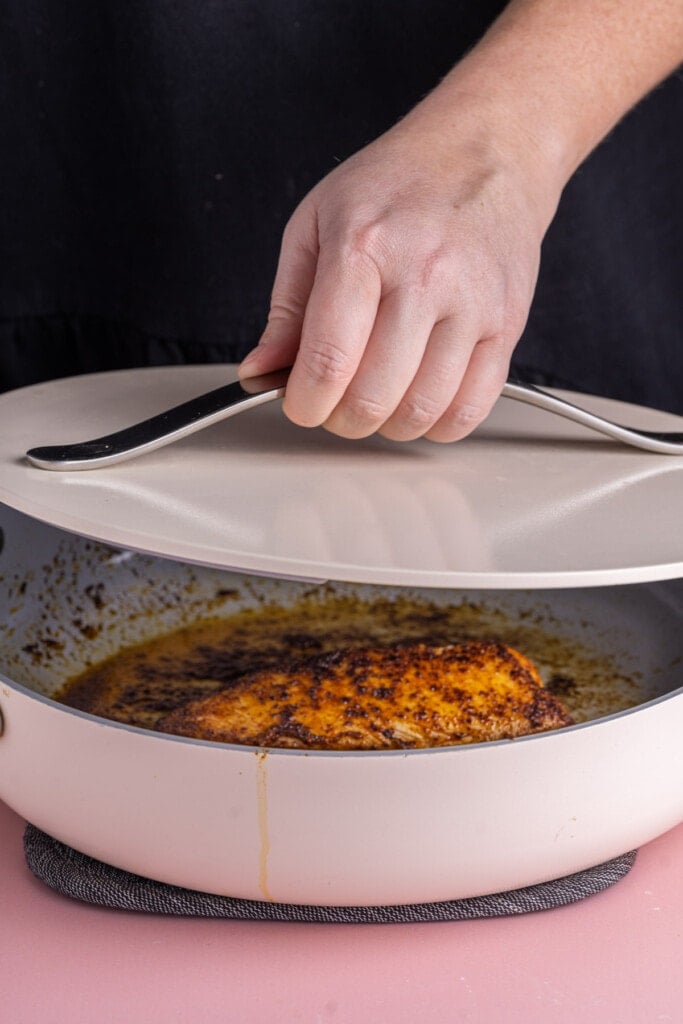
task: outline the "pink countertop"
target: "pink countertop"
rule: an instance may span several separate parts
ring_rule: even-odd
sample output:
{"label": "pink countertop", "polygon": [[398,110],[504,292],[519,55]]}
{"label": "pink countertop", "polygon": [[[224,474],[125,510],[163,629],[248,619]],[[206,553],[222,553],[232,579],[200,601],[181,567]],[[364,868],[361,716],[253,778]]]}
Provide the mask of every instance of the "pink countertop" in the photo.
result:
{"label": "pink countertop", "polygon": [[28,874],[22,855],[22,820],[0,803],[0,1020],[19,1024],[149,1024],[231,1022],[242,1024],[414,1024],[418,1021],[487,1024],[590,1022],[594,1024],[645,1024],[683,1021],[683,973],[681,969],[683,914],[683,825],[643,848],[631,873],[611,890],[570,907],[522,917],[447,924],[360,926],[255,923],[167,918],[98,909],[57,896]]}

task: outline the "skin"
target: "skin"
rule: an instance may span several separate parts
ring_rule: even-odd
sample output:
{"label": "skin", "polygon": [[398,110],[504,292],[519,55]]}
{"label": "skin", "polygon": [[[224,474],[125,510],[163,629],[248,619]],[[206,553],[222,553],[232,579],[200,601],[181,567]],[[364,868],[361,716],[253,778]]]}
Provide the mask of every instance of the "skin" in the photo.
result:
{"label": "skin", "polygon": [[564,186],[577,167],[626,112],[683,61],[683,2],[674,0],[513,0],[482,40],[419,105],[389,131],[332,171],[302,201],[285,229],[267,326],[257,348],[241,363],[240,374],[247,377],[294,364],[284,402],[285,415],[300,426],[323,426],[342,437],[359,438],[376,432],[395,440],[427,439],[446,442],[464,437],[488,415],[507,377],[511,355],[525,325],[536,284],[542,240],[555,212]]}

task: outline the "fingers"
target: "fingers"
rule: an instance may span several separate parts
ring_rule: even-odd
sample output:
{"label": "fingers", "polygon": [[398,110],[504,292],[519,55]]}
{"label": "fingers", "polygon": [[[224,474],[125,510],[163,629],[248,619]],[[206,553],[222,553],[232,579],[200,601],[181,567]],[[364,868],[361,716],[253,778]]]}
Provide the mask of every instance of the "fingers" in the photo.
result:
{"label": "fingers", "polygon": [[454,441],[465,437],[486,417],[499,396],[508,372],[510,348],[500,336],[478,341],[478,326],[476,322],[466,325],[451,316],[434,325],[418,370],[393,413],[377,431],[386,437],[398,441],[413,440],[423,436],[435,441]]}
{"label": "fingers", "polygon": [[499,335],[478,342],[471,353],[466,370],[454,396],[445,411],[431,428],[425,431],[424,436],[432,441],[447,442],[459,440],[467,435],[486,418],[499,396],[508,374],[511,348]]}
{"label": "fingers", "polygon": [[377,432],[390,439],[404,441],[423,437],[442,442],[459,440],[469,434],[488,414],[499,396],[508,372],[511,347],[500,335],[478,340],[478,322],[468,324],[453,317],[442,320],[430,330],[431,321],[398,290],[381,301],[371,333],[362,356],[338,403],[323,423],[329,431],[347,438],[362,438]]}
{"label": "fingers", "polygon": [[536,226],[527,224],[525,208],[511,201],[517,193],[500,189],[486,172],[462,188],[435,178],[430,189],[424,185],[424,167],[416,177],[412,157],[406,166],[390,147],[385,162],[374,160],[372,146],[333,172],[302,202],[285,230],[268,323],[258,347],[241,363],[240,376],[256,375],[292,365],[283,407],[290,420],[302,426],[321,426],[343,437],[358,438],[377,432],[398,442],[423,437],[436,441],[454,441],[467,435],[488,415],[506,379],[511,351],[523,328],[533,292],[540,248]]}
{"label": "fingers", "polygon": [[509,349],[498,336],[479,341],[479,320],[467,323],[462,313],[446,317],[432,326],[433,317],[410,288],[396,288],[382,298],[379,270],[367,258],[331,258],[319,253],[299,235],[292,233],[285,237],[274,288],[270,317],[260,344],[241,364],[240,376],[251,376],[293,364],[284,409],[291,420],[306,427],[322,425],[342,437],[359,438],[378,432],[391,440],[405,441],[424,436],[433,441],[454,441],[467,435],[485,418],[498,396],[508,373]]}
{"label": "fingers", "polygon": [[405,441],[424,436],[433,441],[455,441],[467,435],[488,415],[506,379],[511,348],[498,335],[479,341],[480,323],[476,316],[467,322],[467,303],[462,303],[459,312],[436,321],[422,295],[403,285],[382,296],[381,273],[372,260],[361,253],[319,252],[311,234],[295,223],[285,235],[275,283],[269,320],[260,344],[241,364],[240,376],[250,376],[293,365],[283,408],[291,420],[305,427],[322,425],[342,437],[359,438],[378,432],[391,440]]}
{"label": "fingers", "polygon": [[283,407],[286,414],[293,422],[303,426],[318,426],[326,421],[345,393],[356,374],[376,320],[381,293],[380,274],[373,261],[358,251],[335,249],[321,252],[303,323],[300,345],[288,384]]}
{"label": "fingers", "polygon": [[363,252],[331,247],[321,253],[318,246],[314,211],[304,205],[296,211],[285,232],[273,290],[268,323],[257,347],[248,354],[239,367],[240,377],[253,376],[292,365],[283,410],[293,422],[303,426],[318,426],[324,423],[339,401],[356,372],[375,322],[381,291],[380,271]]}
{"label": "fingers", "polygon": [[239,367],[240,377],[254,376],[290,366],[294,363],[300,342],[305,312],[315,278],[318,256],[317,227],[314,211],[304,204],[295,213],[284,232],[279,260],[272,291],[271,304],[267,324],[256,348],[247,355]]}
{"label": "fingers", "polygon": [[417,371],[402,394],[392,414],[381,427],[380,433],[390,439],[400,441],[412,440],[424,435],[435,426],[450,406],[466,371],[470,356],[478,338],[478,325],[474,323],[468,324],[452,315],[436,323],[432,329]]}
{"label": "fingers", "polygon": [[[428,293],[423,284],[427,274],[407,273],[399,284],[383,285],[388,275],[367,252],[337,243],[319,251],[317,268],[302,325],[300,341],[284,402],[284,411],[293,422],[303,426],[324,426],[333,433],[349,438],[360,438],[379,432],[392,439],[407,440],[426,435],[438,439],[462,437],[477,425],[477,408],[489,410],[506,379],[497,371],[488,376],[484,373],[489,353],[496,359],[503,346],[487,342],[475,382],[470,381],[468,367],[481,332],[481,310],[462,300],[456,313],[436,321],[438,309],[454,305],[452,282]],[[462,406],[457,395],[462,383],[466,384]],[[443,291],[450,292],[449,301],[444,300]]]}
{"label": "fingers", "polygon": [[340,400],[325,422],[326,429],[348,438],[365,437],[379,430],[392,415],[418,370],[430,333],[431,319],[419,305],[409,299],[404,290],[394,290],[381,301],[371,334],[356,373]]}

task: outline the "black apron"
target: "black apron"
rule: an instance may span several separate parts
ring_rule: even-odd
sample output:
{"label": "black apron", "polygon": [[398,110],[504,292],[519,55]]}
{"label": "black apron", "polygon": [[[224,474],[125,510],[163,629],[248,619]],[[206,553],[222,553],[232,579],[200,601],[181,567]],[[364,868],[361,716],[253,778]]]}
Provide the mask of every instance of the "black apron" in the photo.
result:
{"label": "black apron", "polygon": [[[447,0],[325,0],[244,0],[100,2],[41,0],[0,0],[0,389],[87,371],[152,364],[237,361],[254,345],[265,321],[282,230],[297,202],[330,169],[390,126],[425,94],[484,31],[505,3]],[[630,114],[571,180],[545,242],[541,274],[527,329],[515,356],[515,371],[536,380],[683,411],[683,303],[681,286],[683,82],[674,76]]]}

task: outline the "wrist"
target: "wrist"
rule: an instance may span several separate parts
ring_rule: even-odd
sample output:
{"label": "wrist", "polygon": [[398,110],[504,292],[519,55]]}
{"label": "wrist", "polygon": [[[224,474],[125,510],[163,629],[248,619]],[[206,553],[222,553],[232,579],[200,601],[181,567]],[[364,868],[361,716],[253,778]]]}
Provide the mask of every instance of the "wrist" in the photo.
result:
{"label": "wrist", "polygon": [[528,156],[532,173],[536,162],[544,181],[554,181],[560,192],[580,164],[633,105],[672,71],[683,58],[683,5],[677,0],[576,0],[569,5],[563,0],[510,0],[504,11],[475,48],[451,71],[426,102],[462,110],[470,105],[483,121],[492,125],[504,149],[523,163]]}
{"label": "wrist", "polygon": [[501,157],[513,161],[533,179],[539,178],[559,194],[585,155],[579,139],[572,130],[570,119],[540,88],[536,90],[522,83],[518,77],[506,73],[504,67],[489,67],[472,56],[454,69],[414,112],[439,117],[455,135],[479,138],[500,151]]}
{"label": "wrist", "polygon": [[514,181],[519,190],[527,194],[541,237],[545,232],[555,213],[563,188],[571,174],[562,141],[549,132],[547,136],[529,127],[515,104],[485,88],[485,84],[467,75],[453,72],[391,131],[402,139],[409,137],[416,153],[428,153],[432,163],[440,165],[446,177],[450,173],[466,179],[469,171],[480,177],[488,173],[502,175],[501,180]]}

